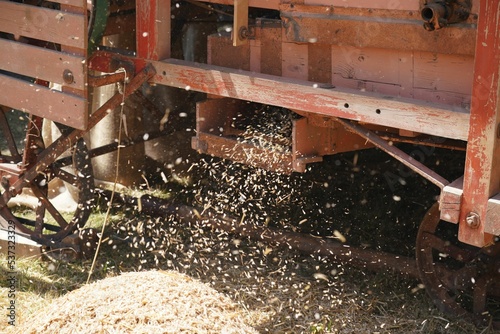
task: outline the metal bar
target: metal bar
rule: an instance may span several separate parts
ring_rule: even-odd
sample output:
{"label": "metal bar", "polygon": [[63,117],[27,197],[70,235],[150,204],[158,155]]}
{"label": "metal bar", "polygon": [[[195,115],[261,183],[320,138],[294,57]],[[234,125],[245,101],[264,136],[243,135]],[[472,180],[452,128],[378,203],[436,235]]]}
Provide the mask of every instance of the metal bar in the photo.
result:
{"label": "metal bar", "polygon": [[387,153],[391,156],[431,182],[442,189],[449,184],[449,181],[439,175],[409,155],[382,139],[373,132],[349,121],[338,119],[337,121],[349,130],[361,136],[373,144]]}
{"label": "metal bar", "polygon": [[[94,148],[89,150],[88,153],[89,157],[92,158],[106,154],[116,151],[119,147],[122,148],[128,147],[148,141],[156,139],[169,134],[173,133],[173,129],[171,130],[167,130],[147,133],[139,135],[131,139],[123,140],[119,143],[115,142]],[[57,160],[57,167],[61,168],[69,165],[72,161],[72,157],[65,157]],[[1,170],[1,163],[0,165],[0,172]]]}
{"label": "metal bar", "polygon": [[107,75],[95,76],[89,75],[88,80],[88,85],[91,87],[100,87],[102,86],[124,81],[124,73],[122,72],[117,72],[119,73],[105,74]]}
{"label": "metal bar", "polygon": [[[487,233],[490,222],[486,221],[487,207],[489,198],[500,191],[500,51],[500,0],[480,0],[479,20],[474,65],[474,77],[472,93],[470,125],[466,158],[462,202],[460,214],[459,240],[480,247],[492,241],[493,236]],[[490,223],[498,225],[498,221]]]}
{"label": "metal bar", "polygon": [[8,158],[13,161],[20,162],[22,158],[18,150],[15,139],[5,114],[7,108],[0,106],[0,127],[7,143],[11,156]]}
{"label": "metal bar", "polygon": [[202,92],[296,110],[309,112],[330,117],[336,117],[396,128],[453,139],[466,140],[468,135],[469,115],[466,109],[433,103],[408,98],[392,97],[381,94],[364,92],[353,89],[325,87],[325,85],[312,82],[239,70],[173,59],[152,62],[158,74],[152,79],[154,83]]}

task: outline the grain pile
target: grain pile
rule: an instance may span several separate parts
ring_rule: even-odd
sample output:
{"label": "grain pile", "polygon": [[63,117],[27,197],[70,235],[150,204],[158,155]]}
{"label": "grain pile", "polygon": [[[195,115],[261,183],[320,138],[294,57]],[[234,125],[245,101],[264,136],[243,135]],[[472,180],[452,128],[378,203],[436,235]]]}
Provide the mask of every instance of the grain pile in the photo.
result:
{"label": "grain pile", "polygon": [[257,333],[257,331],[244,324],[242,310],[227,297],[219,293],[207,285],[175,271],[150,271],[146,272],[132,272],[109,278],[90,284],[56,299],[39,314],[24,322],[24,326],[16,328],[18,333]]}

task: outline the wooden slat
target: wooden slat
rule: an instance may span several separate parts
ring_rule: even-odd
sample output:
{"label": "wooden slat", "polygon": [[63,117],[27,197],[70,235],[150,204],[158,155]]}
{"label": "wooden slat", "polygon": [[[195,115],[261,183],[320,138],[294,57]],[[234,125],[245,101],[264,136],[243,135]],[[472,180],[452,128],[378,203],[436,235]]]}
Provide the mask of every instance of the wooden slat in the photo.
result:
{"label": "wooden slat", "polygon": [[358,90],[337,88],[333,89],[325,89],[311,82],[224,68],[220,67],[169,59],[168,61],[152,62],[158,74],[151,81],[161,84],[222,96],[240,99],[323,115],[344,118],[358,121],[455,139],[466,140],[468,136],[469,115],[466,109],[415,100],[406,98],[390,97],[381,94],[362,92]]}
{"label": "wooden slat", "polygon": [[[7,52],[0,52],[0,69],[51,82],[84,90],[85,87],[85,79],[83,65],[84,58],[67,54],[53,50],[41,48],[9,40],[0,39],[0,50],[10,50]],[[71,84],[64,83],[63,74],[66,69],[72,72],[75,81]]]}
{"label": "wooden slat", "polygon": [[69,5],[81,8],[87,8],[87,0],[49,0],[52,1],[57,2],[62,4],[65,5]]}
{"label": "wooden slat", "polygon": [[46,87],[34,84],[29,82],[4,75],[0,75],[0,104],[49,119],[79,129],[86,129],[87,125],[87,103],[84,98],[52,90]]}
{"label": "wooden slat", "polygon": [[[279,10],[279,6],[282,1],[283,0],[249,0],[249,6],[252,7],[263,8]],[[234,0],[195,0],[193,1],[206,2],[220,4],[224,5],[228,5],[230,6],[234,4]]]}
{"label": "wooden slat", "polygon": [[87,0],[49,0],[49,1],[62,4],[64,5],[68,5],[81,8],[86,8],[87,6]]}
{"label": "wooden slat", "polygon": [[0,31],[11,33],[15,36],[22,36],[83,49],[85,48],[86,23],[86,19],[84,15],[73,14],[62,11],[27,5],[5,1],[0,1]]}

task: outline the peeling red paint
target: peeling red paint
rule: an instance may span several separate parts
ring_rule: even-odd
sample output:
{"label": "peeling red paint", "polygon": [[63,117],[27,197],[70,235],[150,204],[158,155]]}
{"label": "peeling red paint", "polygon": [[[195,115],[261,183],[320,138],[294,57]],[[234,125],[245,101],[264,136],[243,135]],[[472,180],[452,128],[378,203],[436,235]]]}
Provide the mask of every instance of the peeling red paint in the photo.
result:
{"label": "peeling red paint", "polygon": [[[499,80],[498,75],[500,71],[500,4],[498,0],[493,1],[481,0],[480,5],[474,72],[473,92],[471,104],[471,112],[467,153],[464,180],[464,187],[463,200],[460,215],[460,225],[459,240],[481,247],[491,240],[492,236],[484,232],[487,224],[494,224],[497,229],[500,222],[486,221],[486,211],[489,198],[500,191],[500,151],[496,130],[500,122],[500,111]],[[470,228],[466,222],[466,216],[472,212],[478,213],[482,224],[477,228]]]}

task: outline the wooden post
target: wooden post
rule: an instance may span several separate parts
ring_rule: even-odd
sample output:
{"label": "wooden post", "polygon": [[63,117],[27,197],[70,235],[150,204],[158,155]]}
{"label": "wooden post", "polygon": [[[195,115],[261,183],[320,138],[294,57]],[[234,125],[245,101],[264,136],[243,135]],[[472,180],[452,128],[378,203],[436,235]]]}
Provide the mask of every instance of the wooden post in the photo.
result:
{"label": "wooden post", "polygon": [[463,195],[460,216],[459,240],[480,247],[490,242],[494,236],[488,233],[488,224],[486,217],[488,199],[500,191],[500,51],[500,0],[480,0],[479,20],[477,31],[476,52],[474,68],[474,75],[470,121],[464,180]]}
{"label": "wooden post", "polygon": [[171,20],[171,0],[136,0],[136,23],[137,57],[152,60],[159,60],[169,58],[171,52],[170,48],[171,32],[170,26]]}

